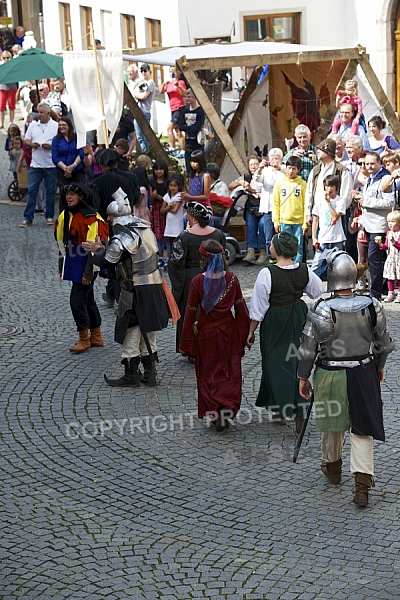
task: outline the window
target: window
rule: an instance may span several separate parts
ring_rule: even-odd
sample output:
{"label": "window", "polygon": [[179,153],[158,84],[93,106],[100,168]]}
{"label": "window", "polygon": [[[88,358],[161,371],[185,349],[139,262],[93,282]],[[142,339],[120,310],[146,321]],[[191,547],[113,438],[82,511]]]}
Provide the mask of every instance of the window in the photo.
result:
{"label": "window", "polygon": [[137,47],[136,40],[136,26],[135,17],[130,15],[122,15],[122,40],[123,46],[127,49],[134,49]]}
{"label": "window", "polygon": [[[161,25],[161,21],[157,20],[148,19],[149,33],[149,37],[150,47],[162,47]],[[153,79],[155,83],[156,87],[162,86],[163,80],[163,68],[159,65],[153,65],[152,72]]]}
{"label": "window", "polygon": [[90,32],[90,24],[92,21],[92,9],[89,7],[81,7],[81,15],[82,31],[83,45],[83,49],[88,50],[93,49],[91,37]]}
{"label": "window", "polygon": [[265,40],[267,37],[276,42],[295,43],[300,43],[300,13],[288,13],[284,14],[244,16],[244,33],[246,41],[250,41]]}
{"label": "window", "polygon": [[60,15],[61,25],[62,45],[64,50],[71,51],[73,50],[72,31],[71,27],[70,4],[68,3],[60,3]]}

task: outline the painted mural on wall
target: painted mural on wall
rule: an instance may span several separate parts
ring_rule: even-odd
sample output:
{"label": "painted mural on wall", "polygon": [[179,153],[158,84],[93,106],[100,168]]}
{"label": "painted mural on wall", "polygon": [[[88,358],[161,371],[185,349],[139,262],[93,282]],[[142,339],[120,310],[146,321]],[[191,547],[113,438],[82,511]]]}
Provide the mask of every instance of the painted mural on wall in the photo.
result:
{"label": "painted mural on wall", "polygon": [[295,127],[300,123],[307,125],[310,129],[313,136],[324,118],[338,84],[347,65],[347,61],[325,62],[281,65],[270,66],[269,75],[269,102],[271,117],[275,122],[274,129],[279,131],[279,136],[282,141],[293,138]]}

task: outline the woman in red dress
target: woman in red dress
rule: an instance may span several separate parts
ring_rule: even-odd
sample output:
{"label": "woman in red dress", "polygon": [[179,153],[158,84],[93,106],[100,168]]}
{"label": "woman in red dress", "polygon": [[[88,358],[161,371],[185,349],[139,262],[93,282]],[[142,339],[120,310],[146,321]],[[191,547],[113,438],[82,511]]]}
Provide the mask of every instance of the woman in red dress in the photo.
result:
{"label": "woman in red dress", "polygon": [[[240,409],[242,392],[242,381],[241,360],[243,356],[250,321],[247,307],[243,297],[239,282],[235,274],[228,272],[223,248],[215,239],[201,242],[200,251],[202,255],[201,266],[204,272],[197,275],[191,282],[180,344],[180,351],[188,354],[194,358],[198,393],[198,418],[209,416],[219,432],[227,428],[229,424],[228,419],[233,418]],[[200,306],[198,322],[195,320]]]}

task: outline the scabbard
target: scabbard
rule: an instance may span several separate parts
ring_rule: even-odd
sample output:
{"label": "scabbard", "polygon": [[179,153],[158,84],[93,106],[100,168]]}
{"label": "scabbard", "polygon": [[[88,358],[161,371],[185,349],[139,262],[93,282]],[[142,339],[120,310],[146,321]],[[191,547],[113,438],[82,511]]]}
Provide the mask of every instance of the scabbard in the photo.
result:
{"label": "scabbard", "polygon": [[314,401],[314,393],[312,392],[307,410],[306,416],[303,423],[300,433],[298,437],[294,448],[293,457],[293,462],[296,463],[305,432],[309,421]]}

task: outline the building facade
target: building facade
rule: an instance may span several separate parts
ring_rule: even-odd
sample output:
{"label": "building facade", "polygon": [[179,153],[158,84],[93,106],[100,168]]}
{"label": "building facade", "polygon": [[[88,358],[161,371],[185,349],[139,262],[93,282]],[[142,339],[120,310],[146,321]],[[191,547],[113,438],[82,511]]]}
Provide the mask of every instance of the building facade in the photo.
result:
{"label": "building facade", "polygon": [[[91,49],[90,23],[93,23],[95,38],[100,39],[104,48],[137,48],[185,45],[217,40],[234,42],[269,38],[274,40],[328,47],[353,47],[360,44],[366,47],[372,66],[394,106],[400,109],[400,0],[335,0],[304,0],[299,5],[290,0],[275,0],[266,6],[265,0],[231,0],[228,4],[223,0],[205,0],[201,4],[193,0],[149,0],[137,3],[127,0],[74,0],[60,2],[56,0],[8,0],[13,19],[13,26],[21,25],[34,31],[38,44],[53,53],[71,50]],[[164,72],[155,65],[153,75],[157,83],[161,83]],[[41,13],[44,19],[40,24]]]}

